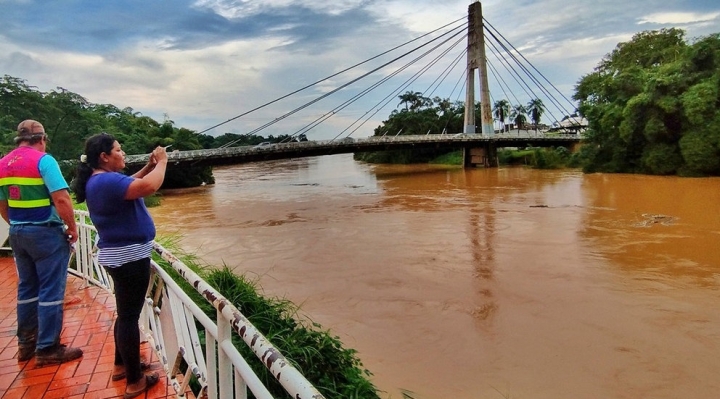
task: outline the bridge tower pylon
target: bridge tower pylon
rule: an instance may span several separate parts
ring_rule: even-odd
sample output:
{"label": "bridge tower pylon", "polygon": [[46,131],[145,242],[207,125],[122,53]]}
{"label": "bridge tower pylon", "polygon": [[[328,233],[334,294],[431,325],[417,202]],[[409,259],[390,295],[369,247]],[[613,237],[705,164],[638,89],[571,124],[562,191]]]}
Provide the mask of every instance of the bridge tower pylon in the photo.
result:
{"label": "bridge tower pylon", "polygon": [[476,133],[475,109],[475,75],[477,70],[479,74],[480,84],[481,126],[481,133],[485,135],[490,135],[494,134],[494,130],[490,104],[485,48],[484,30],[482,12],[482,6],[480,0],[469,5],[468,10],[468,25],[467,72],[464,133]]}
{"label": "bridge tower pylon", "polygon": [[[489,136],[494,135],[494,129],[491,111],[485,49],[485,41],[481,1],[476,1],[468,6],[468,28],[467,67],[467,82],[463,133],[476,133],[475,108],[475,74],[477,69],[480,79],[480,94],[481,134]],[[463,148],[463,166],[468,167],[476,166],[493,167],[497,166],[497,148],[494,143],[488,142],[485,146],[478,148]]]}

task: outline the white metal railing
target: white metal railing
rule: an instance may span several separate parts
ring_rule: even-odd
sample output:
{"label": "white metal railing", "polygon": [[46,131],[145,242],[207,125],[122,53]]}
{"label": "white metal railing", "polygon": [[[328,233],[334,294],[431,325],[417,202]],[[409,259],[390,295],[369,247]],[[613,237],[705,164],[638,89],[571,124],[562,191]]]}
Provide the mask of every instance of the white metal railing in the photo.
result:
{"label": "white metal railing", "polygon": [[[165,260],[217,310],[217,324],[203,312],[162,267],[152,260],[151,280],[146,292],[146,299],[139,327],[158,358],[179,398],[184,398],[191,377],[195,377],[201,387],[197,397],[247,399],[248,389],[257,399],[273,399],[271,394],[232,343],[232,333],[238,334],[258,358],[250,361],[260,360],[293,398],[320,399],[324,398],[240,312],[237,308],[171,253],[155,242],[154,250]],[[78,221],[79,238],[76,245],[74,259],[69,268],[70,273],[84,279],[87,285],[92,284],[112,292],[113,288],[112,280],[103,267],[98,264],[95,240],[97,232],[90,221],[88,212],[75,210]],[[203,350],[197,324],[204,329],[206,342]],[[180,370],[184,362],[186,366],[185,373]]]}

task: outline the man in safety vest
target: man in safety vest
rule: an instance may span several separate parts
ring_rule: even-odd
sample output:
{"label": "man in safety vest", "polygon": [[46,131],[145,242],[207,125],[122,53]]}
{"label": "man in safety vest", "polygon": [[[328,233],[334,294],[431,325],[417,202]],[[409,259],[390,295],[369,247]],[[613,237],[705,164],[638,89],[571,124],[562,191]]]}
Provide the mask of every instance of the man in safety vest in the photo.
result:
{"label": "man in safety vest", "polygon": [[48,140],[42,124],[33,120],[25,120],[19,124],[15,141],[19,146],[0,160],[0,214],[9,225],[9,238],[19,279],[17,299],[18,339],[18,361],[27,361],[37,354],[37,366],[62,363],[80,358],[83,354],[81,349],[60,344],[60,337],[63,321],[63,305],[71,245],[77,240],[78,234],[67,183],[61,173],[57,160],[45,153]]}

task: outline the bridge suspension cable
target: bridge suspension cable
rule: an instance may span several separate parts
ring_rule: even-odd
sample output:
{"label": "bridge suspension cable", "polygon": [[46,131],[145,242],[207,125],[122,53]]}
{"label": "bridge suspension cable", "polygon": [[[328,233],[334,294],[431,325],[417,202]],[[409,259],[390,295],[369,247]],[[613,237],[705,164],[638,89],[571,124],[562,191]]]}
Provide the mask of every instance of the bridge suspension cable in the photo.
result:
{"label": "bridge suspension cable", "polygon": [[[447,24],[324,78],[302,87],[201,131],[197,134],[204,133],[245,116],[368,63],[445,29],[447,31],[429,41],[425,42],[339,86],[241,135],[238,139],[231,141],[220,147],[233,146],[247,136],[255,134],[301,111],[412,54],[435,43],[432,47],[419,56],[354,95],[329,111],[325,112],[283,139],[283,141],[290,140],[300,135],[305,135],[313,129],[344,110],[349,106],[399,75],[434,51],[447,44],[467,29],[468,24],[465,18],[460,18]],[[541,80],[547,82],[574,110],[575,105],[569,100],[501,34],[483,17],[484,25],[488,27],[486,31],[487,45],[503,67],[511,76],[528,97],[537,99],[541,98],[534,90],[539,90],[544,97],[548,98],[554,107],[568,115],[572,113],[545,87]],[[421,68],[393,91],[356,119],[331,140],[334,140],[349,131],[348,136],[352,135],[375,115],[390,104],[395,97],[426,73],[461,42],[461,39],[454,42],[438,56]],[[449,64],[422,93],[423,97],[434,94],[467,54],[467,48],[458,55]],[[493,63],[487,61],[490,71],[507,99],[509,92],[519,105],[523,105]],[[449,96],[453,95],[463,78],[461,77]],[[553,119],[558,120],[549,108],[544,108]],[[468,79],[467,70],[463,67],[464,79]],[[540,75],[541,79],[535,77],[531,69]],[[530,84],[523,78],[523,74],[529,78]],[[529,68],[523,64],[529,64]]]}
{"label": "bridge suspension cable", "polygon": [[220,123],[214,125],[197,133],[202,134],[233,121],[258,110],[282,100],[328,80],[374,60],[421,39],[439,31],[447,27],[458,23],[465,20],[465,18],[459,18],[432,31],[394,47],[377,55],[353,65],[342,70],[336,73],[314,82],[300,88],[275,99],[240,114]]}
{"label": "bridge suspension cable", "polygon": [[[411,77],[399,88],[390,93],[375,106],[375,111],[365,119],[362,124],[355,128],[350,134],[351,135],[381,110],[385,108],[390,102],[395,97],[418,78]],[[447,68],[446,67],[444,80],[447,75],[457,64],[466,53],[466,51],[460,53],[456,58],[455,62],[450,64]],[[459,44],[462,39],[458,40],[451,48],[447,50],[436,59],[439,60],[439,58],[445,55],[453,48]],[[357,121],[347,127],[349,128],[353,126]],[[381,106],[377,106],[381,103],[385,103]],[[358,120],[363,118],[361,116]],[[347,128],[343,132],[339,133],[342,134]],[[369,111],[365,114],[369,113]]]}
{"label": "bridge suspension cable", "polygon": [[[388,81],[393,77],[399,74],[441,46],[446,43],[463,32],[458,32],[414,59],[403,66],[362,91],[351,98],[297,131],[289,137],[293,137],[299,134],[304,133],[310,130],[331,117],[341,110],[345,108],[382,84]],[[429,65],[433,65],[449,51],[463,40],[460,39],[448,49],[434,59]],[[340,136],[346,131],[357,123],[366,115],[371,111],[366,111],[364,115],[359,118],[349,126],[333,138],[333,140]],[[394,95],[398,90],[396,90],[387,96],[386,98]],[[357,127],[360,128],[367,120]],[[421,71],[429,67],[425,66]],[[350,135],[358,129],[356,128]]]}
{"label": "bridge suspension cable", "polygon": [[[492,48],[490,51],[495,55],[496,55],[500,63],[518,85],[529,98],[539,98],[539,97],[522,77],[521,75],[506,58],[501,56],[499,51],[495,45],[490,40],[489,43]],[[520,103],[508,84],[507,89],[513,93],[513,97]],[[492,62],[487,64],[491,66],[491,70],[494,69]],[[498,71],[495,69],[496,73]],[[550,114],[554,117],[555,119],[554,115]]]}
{"label": "bridge suspension cable", "polygon": [[[447,49],[422,68],[407,80],[401,86],[390,93],[375,106],[370,110],[375,109],[375,112],[368,117],[359,125],[352,130],[348,136],[350,136],[366,123],[376,114],[382,109],[383,109],[389,104],[391,99],[396,97],[401,92],[425,73],[433,66],[437,64],[441,58],[442,58],[460,43],[464,40],[464,37],[459,39]],[[371,111],[369,110],[362,116],[345,129],[339,133],[336,137],[337,138],[354,125],[361,119]],[[392,75],[395,76],[421,58],[419,57],[404,66]],[[444,43],[457,36],[458,35],[454,35]],[[422,56],[429,54],[430,51],[434,51],[434,48]],[[385,103],[381,106],[378,105],[383,102]]]}
{"label": "bridge suspension cable", "polygon": [[[435,65],[445,55],[460,43],[464,38],[459,39],[450,47],[437,56],[408,79],[398,88],[394,90],[374,106],[370,109],[376,109],[372,115],[350,132],[349,137],[363,125],[374,115],[389,104],[390,100],[425,73],[428,69]],[[442,45],[447,43],[462,32],[458,32],[443,42],[432,48],[395,71],[374,85],[376,87],[401,73],[438,48]],[[340,136],[360,121],[366,115],[371,111],[367,110],[364,115],[359,118],[334,137],[333,140]],[[383,106],[378,105],[384,102]]]}
{"label": "bridge suspension cable", "polygon": [[[571,114],[540,81],[515,55],[515,53],[519,54],[525,62],[556,90],[574,110],[575,107],[538,69],[531,63],[488,22],[485,20],[490,29],[488,32],[490,38],[502,48],[502,52],[490,39],[489,42],[492,48],[491,50],[501,62],[505,69],[511,72],[511,75],[521,87],[526,88],[525,92],[529,95],[528,90],[532,93],[532,97],[536,98],[540,98],[510,63],[507,58],[513,60],[533,83],[557,109],[563,112],[567,115]],[[556,123],[558,120],[549,108],[546,109]],[[496,33],[505,40],[500,40],[495,34]],[[502,56],[503,53],[508,55],[508,57]],[[513,49],[511,51],[508,45]]]}
{"label": "bridge suspension cable", "polygon": [[[522,77],[521,73],[516,70],[507,58],[502,56],[502,53],[492,41],[487,41],[494,50],[495,51],[491,50],[492,53],[496,55],[498,59],[505,68],[530,98],[540,98],[539,94],[536,94],[532,87]],[[515,58],[516,65],[517,64],[522,68],[523,66],[518,63]],[[549,111],[551,116],[556,119],[554,115]]]}
{"label": "bridge suspension cable", "polygon": [[[437,40],[442,36],[439,37],[428,42],[384,64],[379,66],[364,74],[318,97],[271,121],[247,133],[249,134],[253,134],[293,114],[327,97],[352,84],[370,75],[387,66],[404,57]],[[425,54],[427,54],[446,42],[446,40],[427,51]],[[454,35],[460,34],[458,32]]]}
{"label": "bridge suspension cable", "polygon": [[[463,25],[460,25],[447,32],[429,41],[424,43],[417,47],[408,51],[401,55],[373,69],[318,97],[254,129],[245,135],[254,134],[306,108],[352,84],[382,69],[407,56],[443,38],[444,36],[451,35],[450,38],[444,40],[426,52],[426,54],[436,49],[458,35],[462,33]],[[239,140],[236,140],[229,145],[231,145]]]}
{"label": "bridge suspension cable", "polygon": [[501,89],[505,95],[506,99],[507,98],[511,97],[507,95],[506,88],[515,100],[517,104],[522,104],[515,94],[510,88],[510,87],[505,81],[501,74],[498,73],[498,72],[492,63],[488,61],[488,66],[491,73],[498,83],[502,83],[500,85]]}
{"label": "bridge suspension cable", "polygon": [[[513,52],[518,54],[526,63],[536,71],[539,76],[546,82],[573,108],[575,108],[575,104],[570,101],[561,91],[548,80],[542,72],[541,72],[516,48],[491,24],[485,19],[487,25],[499,36],[512,48]],[[547,94],[554,98],[550,93]],[[566,111],[563,107],[562,110]],[[495,37],[494,33],[492,37]]]}

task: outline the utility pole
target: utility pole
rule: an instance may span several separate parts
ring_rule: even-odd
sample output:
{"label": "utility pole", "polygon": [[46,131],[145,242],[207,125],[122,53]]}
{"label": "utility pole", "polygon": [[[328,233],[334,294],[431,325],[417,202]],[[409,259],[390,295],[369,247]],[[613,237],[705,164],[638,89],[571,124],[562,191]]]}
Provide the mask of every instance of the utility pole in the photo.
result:
{"label": "utility pole", "polygon": [[468,6],[468,40],[467,63],[467,80],[465,110],[465,120],[464,133],[476,133],[475,128],[475,115],[474,111],[475,99],[475,69],[479,71],[481,94],[480,92],[481,112],[481,133],[485,135],[490,135],[494,134],[494,130],[491,111],[487,72],[485,49],[484,33],[481,2],[477,1]]}

